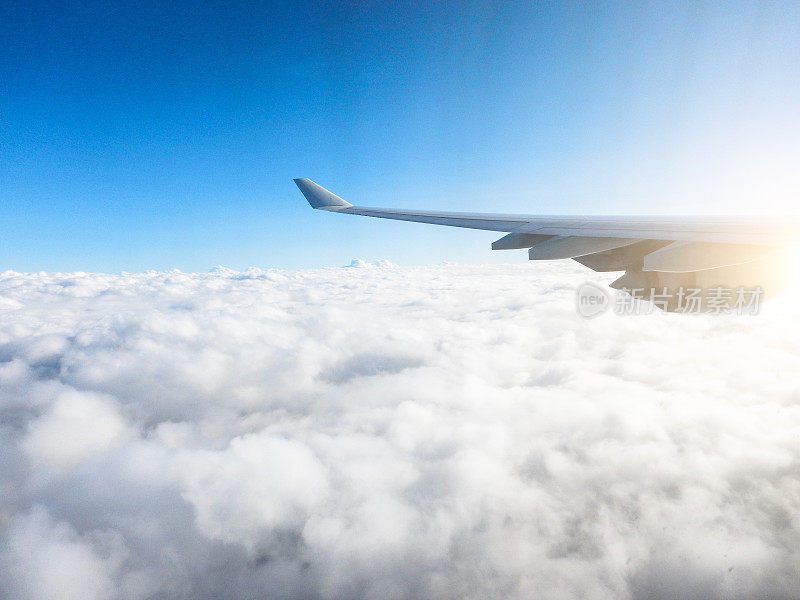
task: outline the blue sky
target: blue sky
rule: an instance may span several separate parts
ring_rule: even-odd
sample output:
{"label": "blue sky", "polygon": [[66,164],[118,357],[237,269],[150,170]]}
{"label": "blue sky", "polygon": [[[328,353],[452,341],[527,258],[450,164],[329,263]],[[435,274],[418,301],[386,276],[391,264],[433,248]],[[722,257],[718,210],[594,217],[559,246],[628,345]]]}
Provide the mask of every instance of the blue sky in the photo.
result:
{"label": "blue sky", "polygon": [[175,268],[204,271],[216,265],[297,268],[346,264],[351,258],[386,259],[399,263],[524,261],[525,252],[492,253],[488,247],[496,234],[311,212],[291,179],[308,176],[353,203],[492,212],[685,214],[796,213],[800,176],[800,6],[796,3],[749,2],[705,3],[512,3],[141,3],[86,2],[4,3],[0,13],[0,270],[134,271]]}

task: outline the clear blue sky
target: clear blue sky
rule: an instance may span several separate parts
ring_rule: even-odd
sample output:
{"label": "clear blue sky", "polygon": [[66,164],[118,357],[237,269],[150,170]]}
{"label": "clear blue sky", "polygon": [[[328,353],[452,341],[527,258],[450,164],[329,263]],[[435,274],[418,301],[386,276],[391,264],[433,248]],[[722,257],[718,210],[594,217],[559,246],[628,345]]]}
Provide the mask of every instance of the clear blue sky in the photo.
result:
{"label": "clear blue sky", "polygon": [[525,252],[491,253],[488,246],[496,234],[311,212],[291,179],[308,176],[353,203],[478,211],[541,213],[797,213],[800,185],[800,5],[795,2],[665,2],[574,3],[564,2],[332,3],[90,2],[5,2],[0,13],[0,269],[126,271],[175,268],[204,271],[216,265],[295,268],[346,264],[351,258],[388,259],[397,263],[523,261]]}

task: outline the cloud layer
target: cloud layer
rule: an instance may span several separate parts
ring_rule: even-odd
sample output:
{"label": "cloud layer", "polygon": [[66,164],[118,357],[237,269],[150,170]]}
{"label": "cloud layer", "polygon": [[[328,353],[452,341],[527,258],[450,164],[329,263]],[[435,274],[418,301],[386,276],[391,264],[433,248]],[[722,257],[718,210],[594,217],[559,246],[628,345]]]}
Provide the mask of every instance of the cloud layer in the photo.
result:
{"label": "cloud layer", "polygon": [[0,290],[0,597],[11,599],[280,598],[797,598],[800,587],[800,339],[791,302],[772,306],[756,317],[606,316],[584,321],[575,312],[573,293],[588,273],[570,264],[402,267],[354,262],[353,267],[299,272],[219,269],[207,274],[1,274]]}

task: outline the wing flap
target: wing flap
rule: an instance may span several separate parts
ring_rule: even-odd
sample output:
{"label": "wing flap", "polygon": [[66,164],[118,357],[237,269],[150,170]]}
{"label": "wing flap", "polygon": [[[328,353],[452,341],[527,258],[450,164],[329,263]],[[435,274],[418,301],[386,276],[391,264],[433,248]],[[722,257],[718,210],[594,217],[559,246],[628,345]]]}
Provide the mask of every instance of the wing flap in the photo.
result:
{"label": "wing flap", "polygon": [[639,266],[643,263],[644,256],[673,242],[666,240],[646,240],[623,247],[587,255],[576,257],[572,259],[597,272],[609,272],[620,271]]}
{"label": "wing flap", "polygon": [[607,237],[680,241],[698,241],[729,244],[774,245],[779,232],[742,231],[726,229],[715,230],[702,228],[688,225],[680,229],[676,228],[673,224],[667,224],[659,228],[655,227],[639,228],[627,228],[618,223],[611,227],[598,227],[597,223],[587,220],[584,226],[541,226],[530,231],[541,235]]}
{"label": "wing flap", "polygon": [[570,258],[601,252],[634,244],[641,240],[625,238],[599,237],[559,236],[533,246],[529,251],[529,259],[534,260],[546,260]]}
{"label": "wing flap", "polygon": [[532,234],[528,233],[513,233],[513,232],[492,243],[491,250],[503,250],[528,248],[545,241],[552,239],[553,236]]}
{"label": "wing flap", "polygon": [[685,272],[692,272],[736,265],[750,262],[780,250],[776,247],[738,244],[719,244],[704,242],[674,242],[644,256],[642,270],[647,271],[656,271],[680,273]]}

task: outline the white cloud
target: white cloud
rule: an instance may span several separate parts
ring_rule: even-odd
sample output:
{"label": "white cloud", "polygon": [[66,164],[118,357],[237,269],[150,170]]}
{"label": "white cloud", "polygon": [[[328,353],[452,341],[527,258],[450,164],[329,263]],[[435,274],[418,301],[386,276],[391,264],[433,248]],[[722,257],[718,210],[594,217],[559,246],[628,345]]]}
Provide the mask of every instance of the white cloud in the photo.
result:
{"label": "white cloud", "polygon": [[88,539],[82,539],[68,523],[55,522],[41,506],[34,506],[29,512],[18,515],[12,520],[5,533],[0,556],[0,569],[4,575],[3,580],[9,597],[48,600],[55,598],[75,600],[100,600],[115,597],[112,578],[118,569],[121,551],[116,538],[99,532],[92,532]]}
{"label": "white cloud", "polygon": [[604,316],[585,321],[574,313],[573,289],[592,275],[567,263],[491,266],[372,267],[356,260],[355,267],[300,272],[216,269],[208,274],[1,274],[0,293],[0,574],[0,598],[250,598],[606,598],[793,598],[800,587],[800,399],[796,371],[800,345],[792,330],[797,315],[790,300],[769,306],[760,317]]}
{"label": "white cloud", "polygon": [[70,390],[59,395],[45,414],[30,423],[27,434],[21,445],[33,463],[33,469],[63,468],[72,466],[87,457],[95,457],[112,448],[121,445],[133,434],[120,414],[112,399],[96,394]]}
{"label": "white cloud", "polygon": [[326,469],[305,444],[266,434],[247,434],[233,439],[224,451],[201,450],[189,453],[180,468],[183,475],[184,497],[195,507],[198,528],[204,535],[231,543],[239,543],[252,550],[261,538],[280,528],[300,530],[313,510],[324,500],[327,490]]}

